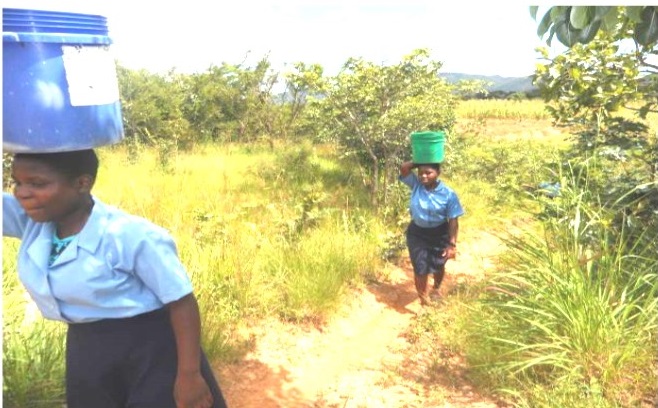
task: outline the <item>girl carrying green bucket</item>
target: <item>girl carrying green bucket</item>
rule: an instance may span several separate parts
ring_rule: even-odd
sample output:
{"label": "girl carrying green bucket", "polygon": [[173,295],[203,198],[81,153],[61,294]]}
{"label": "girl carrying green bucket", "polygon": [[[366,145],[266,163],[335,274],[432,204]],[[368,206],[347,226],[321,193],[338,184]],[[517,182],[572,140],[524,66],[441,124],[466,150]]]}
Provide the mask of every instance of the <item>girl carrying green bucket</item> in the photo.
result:
{"label": "girl carrying green bucket", "polygon": [[456,192],[439,179],[444,153],[445,134],[441,132],[416,132],[411,134],[412,156],[414,160],[401,164],[399,180],[411,189],[411,194],[409,207],[411,220],[406,230],[406,241],[410,258],[414,271],[414,282],[422,306],[430,304],[428,285],[428,275],[435,275],[433,288],[438,297],[440,286],[445,273],[445,265],[447,259],[455,259],[459,225],[458,218],[465,214]]}

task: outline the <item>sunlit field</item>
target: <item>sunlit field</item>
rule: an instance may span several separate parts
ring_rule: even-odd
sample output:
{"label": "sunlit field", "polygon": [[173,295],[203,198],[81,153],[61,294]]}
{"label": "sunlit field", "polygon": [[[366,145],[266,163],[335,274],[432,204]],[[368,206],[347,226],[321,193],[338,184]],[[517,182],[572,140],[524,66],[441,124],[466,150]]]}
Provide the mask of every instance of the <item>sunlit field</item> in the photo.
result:
{"label": "sunlit field", "polygon": [[456,112],[458,117],[462,119],[505,119],[528,120],[541,120],[550,119],[550,115],[545,110],[545,104],[542,100],[538,99],[508,100],[482,100],[470,99],[472,100],[461,101],[458,106]]}
{"label": "sunlit field", "polygon": [[[207,145],[188,152],[174,152],[164,160],[156,149],[128,150],[123,146],[98,148],[102,166],[93,192],[97,198],[169,229],[192,279],[202,313],[204,346],[213,362],[239,360],[254,342],[239,329],[272,315],[291,324],[322,324],[357,287],[384,278],[388,262],[395,262],[404,246],[399,220],[388,220],[374,211],[355,165],[342,159],[330,145],[281,143],[272,145]],[[655,353],[646,347],[656,326],[656,287],[648,280],[655,275],[655,258],[638,248],[638,257],[631,260],[617,250],[624,242],[611,242],[604,247],[606,263],[595,266],[612,278],[602,289],[582,278],[582,273],[594,274],[592,263],[579,264],[579,257],[589,249],[576,244],[581,234],[594,234],[603,240],[609,238],[601,225],[569,224],[555,226],[558,235],[507,241],[513,255],[500,260],[500,272],[490,281],[507,291],[519,291],[513,299],[489,299],[482,304],[483,288],[474,287],[452,299],[444,321],[432,315],[418,321],[474,364],[471,379],[483,389],[507,389],[507,396],[529,406],[550,406],[549,398],[561,399],[560,406],[579,397],[577,405],[585,408],[589,397],[596,398],[597,407],[614,407],[605,400],[629,401],[656,388],[637,376],[649,374]],[[533,232],[543,231],[534,217],[540,206],[528,189],[558,176],[550,166],[569,143],[569,135],[552,126],[540,100],[521,101],[465,101],[458,106],[456,127],[448,139],[447,158],[442,178],[457,189],[467,214],[460,226],[473,237],[484,231],[502,235],[511,228],[524,224]],[[15,275],[17,240],[3,238],[3,406],[16,408],[61,406],[63,399],[64,324],[45,321],[31,305]],[[585,207],[577,190],[566,190],[560,209],[594,211]],[[577,367],[552,384],[558,373],[538,360],[543,352],[555,367]],[[620,267],[623,263],[646,273],[646,280],[635,279]],[[540,314],[550,322],[551,327],[531,326]],[[541,398],[553,384],[559,384],[565,390]],[[500,340],[499,326],[509,332],[511,340]],[[393,204],[404,215],[407,198]],[[600,382],[583,385],[599,374],[605,373]],[[587,316],[597,316],[597,322],[589,322]]]}

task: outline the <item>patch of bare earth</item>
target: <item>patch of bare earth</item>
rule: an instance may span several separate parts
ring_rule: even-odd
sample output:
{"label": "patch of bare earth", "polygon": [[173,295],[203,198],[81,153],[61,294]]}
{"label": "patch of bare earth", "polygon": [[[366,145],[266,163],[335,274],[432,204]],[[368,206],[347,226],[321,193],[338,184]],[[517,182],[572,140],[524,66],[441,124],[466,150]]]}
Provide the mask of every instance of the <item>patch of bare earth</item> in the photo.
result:
{"label": "patch of bare earth", "polygon": [[[493,408],[499,406],[496,402],[483,397],[463,377],[463,363],[459,357],[446,353],[440,370],[429,370],[430,359],[405,336],[414,320],[421,311],[414,288],[412,273],[407,264],[393,269],[385,280],[370,284],[355,293],[331,320],[321,327],[295,325],[272,319],[260,323],[251,329],[256,339],[256,347],[238,363],[216,368],[229,408],[314,407],[368,408],[459,407]],[[441,291],[446,292],[456,285],[479,279],[485,271],[493,266],[492,260],[500,249],[500,243],[493,235],[481,234],[473,239],[460,242],[460,253],[457,259],[449,262],[447,276]]]}

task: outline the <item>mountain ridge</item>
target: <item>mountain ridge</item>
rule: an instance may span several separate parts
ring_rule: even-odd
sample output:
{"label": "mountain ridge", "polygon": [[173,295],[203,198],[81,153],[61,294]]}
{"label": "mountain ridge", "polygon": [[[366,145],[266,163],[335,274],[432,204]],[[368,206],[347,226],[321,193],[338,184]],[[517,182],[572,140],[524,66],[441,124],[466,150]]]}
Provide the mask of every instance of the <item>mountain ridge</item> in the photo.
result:
{"label": "mountain ridge", "polygon": [[457,82],[461,80],[480,80],[491,84],[485,88],[490,92],[502,92],[509,93],[522,92],[526,93],[536,91],[539,89],[532,83],[532,76],[522,77],[507,77],[496,75],[481,75],[473,74],[451,73],[441,73],[440,76],[450,83]]}

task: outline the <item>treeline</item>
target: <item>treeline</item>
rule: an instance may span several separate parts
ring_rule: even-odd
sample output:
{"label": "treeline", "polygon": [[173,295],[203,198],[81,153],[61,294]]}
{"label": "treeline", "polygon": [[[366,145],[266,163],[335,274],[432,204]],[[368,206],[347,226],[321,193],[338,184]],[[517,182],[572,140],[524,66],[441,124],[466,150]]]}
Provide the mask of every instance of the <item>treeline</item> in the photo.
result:
{"label": "treeline", "polygon": [[527,91],[508,91],[498,90],[486,92],[479,92],[467,99],[490,100],[515,100],[538,99],[542,97],[540,90],[538,88],[534,88]]}
{"label": "treeline", "polygon": [[[212,66],[204,72],[192,74],[181,74],[172,70],[164,75],[142,70],[130,70],[118,64],[117,69],[121,100],[125,134],[127,142],[151,145],[174,144],[179,148],[191,148],[195,143],[216,142],[251,142],[263,137],[282,138],[299,135],[303,127],[300,112],[305,102],[304,95],[300,94],[293,79],[287,80],[271,70],[271,65],[267,59],[263,59],[254,66],[235,65],[224,63],[219,66]],[[283,89],[274,90],[283,83]]]}
{"label": "treeline", "polygon": [[409,133],[419,130],[440,129],[450,132],[455,121],[455,105],[462,95],[481,91],[483,84],[472,82],[464,84],[450,84],[438,75],[442,64],[431,59],[428,50],[418,49],[403,57],[399,63],[386,66],[355,58],[348,59],[337,75],[325,75],[322,67],[316,64],[296,63],[290,72],[280,73],[272,71],[270,62],[265,58],[252,67],[227,64],[212,67],[201,73],[184,75],[172,71],[164,75],[126,69],[119,65],[118,74],[126,137],[128,146],[146,144],[158,146],[164,161],[172,148],[187,149],[198,143],[217,142],[273,142],[278,139],[308,138],[312,140],[333,143],[344,157],[350,157],[361,170],[363,183],[371,194],[373,205],[388,198],[387,185],[393,185],[399,163],[409,155]]}

